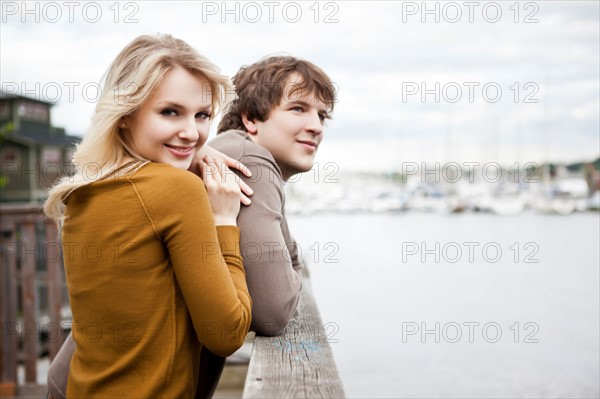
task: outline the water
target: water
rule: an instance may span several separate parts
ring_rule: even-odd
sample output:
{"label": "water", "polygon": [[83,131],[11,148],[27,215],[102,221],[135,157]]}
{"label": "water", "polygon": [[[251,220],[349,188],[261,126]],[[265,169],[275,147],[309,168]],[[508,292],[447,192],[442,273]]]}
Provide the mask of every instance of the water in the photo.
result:
{"label": "water", "polygon": [[336,361],[348,397],[399,397],[404,398],[599,397],[599,335],[599,270],[600,214],[580,213],[568,217],[534,214],[506,217],[483,214],[441,215],[428,214],[295,216],[289,221],[291,230],[303,249],[303,257],[309,264],[314,292],[330,338]]}

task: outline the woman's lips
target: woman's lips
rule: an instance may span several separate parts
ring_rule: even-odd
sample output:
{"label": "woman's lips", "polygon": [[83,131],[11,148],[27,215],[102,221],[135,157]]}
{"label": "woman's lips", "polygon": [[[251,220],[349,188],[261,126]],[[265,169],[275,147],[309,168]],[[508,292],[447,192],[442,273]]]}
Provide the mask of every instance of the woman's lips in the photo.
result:
{"label": "woman's lips", "polygon": [[181,158],[186,158],[192,155],[193,155],[194,146],[177,146],[166,144],[165,143],[165,147],[175,156]]}

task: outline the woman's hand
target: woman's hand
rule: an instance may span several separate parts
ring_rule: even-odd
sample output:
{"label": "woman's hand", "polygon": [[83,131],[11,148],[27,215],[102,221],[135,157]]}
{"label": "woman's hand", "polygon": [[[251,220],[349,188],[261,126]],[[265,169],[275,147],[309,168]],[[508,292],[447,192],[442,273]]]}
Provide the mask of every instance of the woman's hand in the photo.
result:
{"label": "woman's hand", "polygon": [[[189,170],[195,173],[204,179],[200,173],[200,164],[204,159],[206,155],[218,165],[225,165],[230,168],[236,169],[241,172],[247,177],[251,177],[252,175],[251,171],[242,163],[207,145],[203,145],[196,153]],[[237,177],[236,182],[241,190],[240,195],[240,201],[245,205],[250,205],[251,201],[248,197],[253,194],[253,190],[241,179]]]}
{"label": "woman's hand", "polygon": [[241,192],[240,187],[236,181],[237,176],[232,172],[228,168],[223,162],[217,162],[206,154],[203,159],[198,164],[200,168],[201,177],[205,184],[208,194],[216,225],[237,225],[236,219],[240,209],[240,198]]}

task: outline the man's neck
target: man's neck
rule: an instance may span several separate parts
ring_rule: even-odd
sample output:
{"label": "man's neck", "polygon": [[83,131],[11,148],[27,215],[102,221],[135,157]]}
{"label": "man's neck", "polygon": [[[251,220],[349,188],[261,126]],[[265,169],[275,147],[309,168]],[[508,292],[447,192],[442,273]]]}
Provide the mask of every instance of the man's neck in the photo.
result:
{"label": "man's neck", "polygon": [[246,132],[251,141],[260,146],[270,153],[281,172],[283,181],[286,182],[293,176],[299,173],[301,173],[296,170],[288,167],[286,167],[278,162],[278,161],[268,149],[259,143],[255,140],[253,135],[247,132]]}

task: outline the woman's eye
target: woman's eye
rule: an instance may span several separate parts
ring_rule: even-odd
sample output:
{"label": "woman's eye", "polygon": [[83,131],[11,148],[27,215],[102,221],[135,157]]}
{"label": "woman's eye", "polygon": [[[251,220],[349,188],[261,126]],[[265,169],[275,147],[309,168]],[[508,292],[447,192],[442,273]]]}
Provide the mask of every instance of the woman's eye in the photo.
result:
{"label": "woman's eye", "polygon": [[173,109],[166,109],[162,111],[161,110],[161,115],[168,116],[176,116],[177,114],[177,112]]}
{"label": "woman's eye", "polygon": [[196,118],[203,119],[210,119],[211,115],[209,113],[203,112],[199,112],[201,113],[196,114]]}

